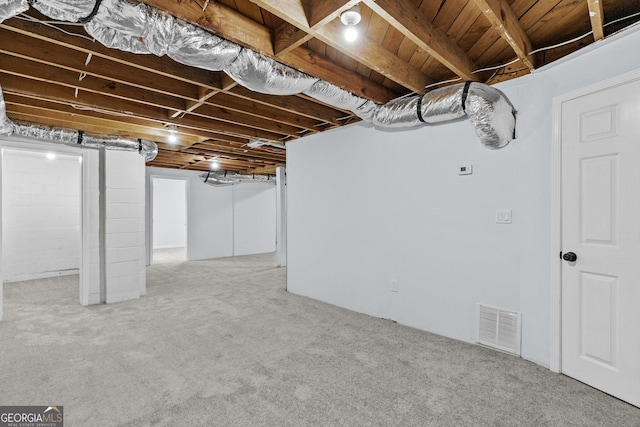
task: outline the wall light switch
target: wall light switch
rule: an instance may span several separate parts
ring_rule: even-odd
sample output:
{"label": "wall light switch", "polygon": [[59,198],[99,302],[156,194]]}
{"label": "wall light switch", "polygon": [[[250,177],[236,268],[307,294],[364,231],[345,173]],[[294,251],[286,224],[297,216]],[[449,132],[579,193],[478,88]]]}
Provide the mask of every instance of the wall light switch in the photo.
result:
{"label": "wall light switch", "polygon": [[496,223],[501,224],[508,224],[512,223],[512,211],[510,210],[497,210],[496,213]]}
{"label": "wall light switch", "polygon": [[394,292],[399,292],[399,284],[398,280],[394,280],[396,279],[392,280],[391,281],[391,291]]}
{"label": "wall light switch", "polygon": [[460,165],[458,169],[458,174],[461,175],[469,175],[473,173],[473,165],[471,164],[466,164],[464,165]]}

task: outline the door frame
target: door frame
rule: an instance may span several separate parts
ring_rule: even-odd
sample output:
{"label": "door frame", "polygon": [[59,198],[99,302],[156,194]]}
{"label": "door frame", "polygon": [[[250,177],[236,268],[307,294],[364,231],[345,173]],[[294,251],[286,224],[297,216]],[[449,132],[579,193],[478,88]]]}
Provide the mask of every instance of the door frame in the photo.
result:
{"label": "door frame", "polygon": [[80,220],[79,259],[79,304],[84,305],[89,305],[88,297],[89,291],[89,284],[86,278],[90,275],[84,269],[86,240],[89,238],[88,233],[90,232],[85,225],[86,203],[84,178],[85,178],[86,161],[85,150],[67,146],[63,144],[48,143],[21,137],[10,137],[6,139],[0,139],[0,322],[3,318],[4,298],[4,277],[2,265],[3,254],[2,251],[2,212],[3,186],[2,177],[4,174],[4,153],[5,149],[17,151],[36,152],[50,152],[57,154],[71,156],[77,156],[82,159],[78,178],[80,190],[80,206],[78,213]]}
{"label": "door frame", "polygon": [[640,70],[636,70],[554,97],[552,103],[551,180],[551,249],[550,253],[551,261],[551,310],[550,353],[550,371],[561,374],[562,328],[561,320],[562,310],[562,262],[559,256],[562,250],[562,105],[566,102],[593,93],[629,83],[640,79]]}
{"label": "door frame", "polygon": [[185,253],[186,261],[190,260],[189,237],[189,179],[185,177],[177,177],[154,174],[149,174],[149,249],[148,247],[149,254],[149,265],[153,265],[153,248],[154,220],[154,180],[158,179],[163,180],[168,180],[183,181],[185,189],[184,193],[185,197],[184,205],[185,213]]}

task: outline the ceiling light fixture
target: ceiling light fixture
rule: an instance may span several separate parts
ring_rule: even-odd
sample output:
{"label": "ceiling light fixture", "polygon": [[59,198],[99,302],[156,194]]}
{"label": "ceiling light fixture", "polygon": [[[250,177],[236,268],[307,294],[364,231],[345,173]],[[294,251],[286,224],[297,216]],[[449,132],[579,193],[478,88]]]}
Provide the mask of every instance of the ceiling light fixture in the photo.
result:
{"label": "ceiling light fixture", "polygon": [[211,161],[210,168],[212,170],[218,170],[220,168],[220,164],[216,159],[212,159]]}
{"label": "ceiling light fixture", "polygon": [[172,124],[167,124],[165,125],[169,133],[167,140],[170,144],[174,144],[178,142],[178,128],[176,125]]}
{"label": "ceiling light fixture", "polygon": [[359,5],[356,5],[351,8],[345,11],[340,15],[340,19],[343,24],[347,27],[344,33],[345,39],[349,42],[353,42],[357,39],[358,35],[358,31],[355,27],[361,20],[361,15]]}

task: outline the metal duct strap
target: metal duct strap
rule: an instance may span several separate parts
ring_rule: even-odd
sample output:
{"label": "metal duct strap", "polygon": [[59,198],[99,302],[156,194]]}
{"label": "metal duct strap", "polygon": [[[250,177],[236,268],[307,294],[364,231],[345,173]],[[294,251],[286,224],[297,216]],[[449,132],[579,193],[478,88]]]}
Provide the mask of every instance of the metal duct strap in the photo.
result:
{"label": "metal duct strap", "polygon": [[87,16],[83,18],[78,19],[78,22],[82,24],[86,24],[86,23],[90,22],[97,13],[100,6],[102,2],[102,0],[96,0],[93,8],[90,14]]}
{"label": "metal duct strap", "polygon": [[426,123],[422,115],[422,103],[423,97],[418,97],[418,100],[416,108],[416,112],[418,120],[423,123]]}
{"label": "metal duct strap", "polygon": [[462,110],[466,112],[466,102],[468,95],[470,86],[472,82],[471,81],[467,81],[464,85],[464,87],[461,100],[461,104]]}

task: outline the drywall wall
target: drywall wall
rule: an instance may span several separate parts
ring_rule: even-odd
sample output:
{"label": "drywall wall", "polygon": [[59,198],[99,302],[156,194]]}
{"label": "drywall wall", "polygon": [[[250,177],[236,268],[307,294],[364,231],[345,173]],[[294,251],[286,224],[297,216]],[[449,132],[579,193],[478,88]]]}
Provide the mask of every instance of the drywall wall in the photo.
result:
{"label": "drywall wall", "polygon": [[155,178],[152,180],[153,194],[152,198],[153,208],[153,221],[152,225],[153,231],[153,238],[152,240],[153,248],[167,248],[186,247],[186,241],[187,237],[186,232],[186,180]]}
{"label": "drywall wall", "polygon": [[[480,145],[469,122],[464,120],[406,131],[381,131],[362,123],[303,138],[287,145],[288,234],[288,291],[468,342],[475,342],[477,302],[522,311],[522,357],[549,367],[550,319],[550,248],[552,97],[639,68],[640,56],[632,54],[640,43],[640,33],[636,29],[600,42],[557,64],[537,71],[531,75],[498,85],[518,109],[517,139],[502,150],[490,151]],[[512,224],[496,224],[496,210],[512,210]],[[459,166],[473,164],[473,175],[458,176]],[[399,292],[391,292],[391,280],[398,280]]]}
{"label": "drywall wall", "polygon": [[[53,154],[42,151],[29,151],[4,148],[3,156],[3,201],[2,208],[4,281],[9,282],[71,274],[78,274],[80,265],[80,207],[81,167],[78,155]],[[47,154],[55,157],[48,159]]]}
{"label": "drywall wall", "polygon": [[241,255],[274,252],[276,248],[275,244],[276,238],[276,194],[275,185],[259,183],[243,183],[233,187],[234,209],[234,255]]}
{"label": "drywall wall", "polygon": [[150,247],[151,189],[150,184],[153,177],[187,179],[187,253],[190,260],[198,260],[225,257],[229,256],[270,252],[275,250],[275,187],[270,185],[245,183],[233,186],[214,187],[203,182],[199,176],[202,172],[146,167],[147,201],[147,252],[146,261],[148,266],[150,259]]}

